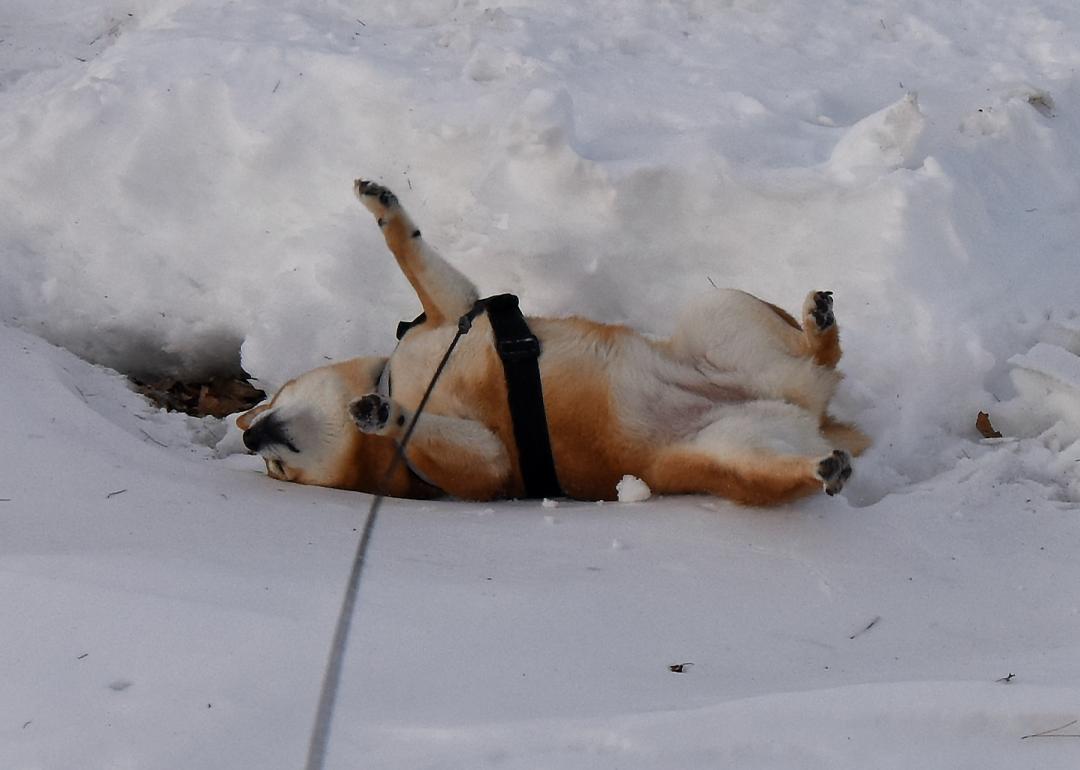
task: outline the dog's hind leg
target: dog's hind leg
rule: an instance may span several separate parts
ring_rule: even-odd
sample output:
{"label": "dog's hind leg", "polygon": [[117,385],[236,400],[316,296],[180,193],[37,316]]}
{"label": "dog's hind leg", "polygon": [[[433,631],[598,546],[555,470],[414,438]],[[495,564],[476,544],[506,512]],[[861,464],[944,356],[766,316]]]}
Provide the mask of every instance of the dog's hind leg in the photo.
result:
{"label": "dog's hind leg", "polygon": [[[471,420],[424,412],[420,418],[406,448],[406,458],[411,469],[424,480],[451,496],[463,499],[486,500],[506,496],[511,478],[511,463],[506,447],[494,433],[481,423]],[[390,437],[400,442],[412,419],[412,413],[400,405],[377,394],[370,394],[353,400],[348,406],[349,414],[362,432]]]}
{"label": "dog's hind leg", "polygon": [[[808,356],[819,366],[829,370],[834,369],[842,355],[839,339],[839,334],[833,310],[832,291],[810,291],[805,299],[803,309],[803,332]],[[832,445],[839,447],[857,457],[871,445],[870,439],[854,426],[837,420],[825,412],[821,417],[820,430]]]}
{"label": "dog's hind leg", "polygon": [[803,308],[803,331],[808,355],[820,366],[834,368],[839,361],[842,354],[839,342],[839,334],[833,311],[832,291],[810,291],[805,300]]}
{"label": "dog's hind leg", "polygon": [[477,289],[468,278],[450,264],[434,249],[424,241],[421,232],[415,225],[394,194],[386,188],[373,182],[357,179],[354,183],[354,192],[362,204],[374,214],[388,246],[402,271],[417,293],[429,322],[438,325],[448,321],[454,321],[471,309],[478,297]]}
{"label": "dog's hind leg", "polygon": [[831,445],[841,448],[856,457],[862,454],[872,443],[869,437],[867,436],[855,426],[837,420],[830,415],[825,415],[821,421],[821,433]]}
{"label": "dog's hind leg", "polygon": [[760,505],[779,504],[823,489],[830,494],[838,493],[851,473],[850,454],[837,448],[820,432],[815,414],[795,405],[778,401],[755,401],[718,407],[711,416],[712,422],[695,435],[680,443],[660,450],[651,464],[644,480],[659,493],[707,492],[745,504]]}
{"label": "dog's hind leg", "polygon": [[662,494],[710,493],[745,505],[767,506],[781,504],[806,496],[823,489],[829,495],[837,494],[851,474],[850,456],[842,450],[835,450],[824,456],[785,455],[756,451],[722,457],[692,445],[682,445],[665,449],[659,454],[646,475],[645,481],[653,491]]}
{"label": "dog's hind leg", "polygon": [[[669,343],[673,352],[680,358],[707,363],[717,381],[739,384],[762,398],[787,400],[822,416],[842,376],[833,367],[822,365],[815,353],[835,350],[835,358],[840,358],[835,320],[831,313],[831,297],[825,292],[811,292],[804,315],[813,323],[813,328],[803,328],[783,310],[742,291],[728,289],[711,292],[686,306]],[[821,326],[811,314],[818,309],[813,299],[820,294],[827,302],[828,315],[821,314]]]}

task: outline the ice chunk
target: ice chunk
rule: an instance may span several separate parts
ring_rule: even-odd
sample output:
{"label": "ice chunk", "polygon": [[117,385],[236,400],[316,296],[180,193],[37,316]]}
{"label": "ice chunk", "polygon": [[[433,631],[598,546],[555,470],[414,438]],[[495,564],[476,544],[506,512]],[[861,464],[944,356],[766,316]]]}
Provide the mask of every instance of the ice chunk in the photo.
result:
{"label": "ice chunk", "polygon": [[1017,397],[996,406],[992,415],[999,430],[1007,435],[1029,437],[1041,434],[1053,428],[1056,433],[1055,442],[1060,446],[1076,441],[1080,436],[1080,357],[1061,347],[1040,341],[1026,353],[1013,355],[1008,362],[1012,368],[1010,377],[1017,391]]}
{"label": "ice chunk", "polygon": [[647,500],[651,497],[651,490],[645,482],[632,475],[624,475],[622,479],[617,483],[616,489],[619,502],[641,502]]}
{"label": "ice chunk", "polygon": [[1053,390],[1064,388],[1074,392],[1080,397],[1080,357],[1058,346],[1040,342],[1026,353],[1014,355],[1009,360],[1009,364],[1018,369],[1036,373],[1050,380],[1049,388]]}

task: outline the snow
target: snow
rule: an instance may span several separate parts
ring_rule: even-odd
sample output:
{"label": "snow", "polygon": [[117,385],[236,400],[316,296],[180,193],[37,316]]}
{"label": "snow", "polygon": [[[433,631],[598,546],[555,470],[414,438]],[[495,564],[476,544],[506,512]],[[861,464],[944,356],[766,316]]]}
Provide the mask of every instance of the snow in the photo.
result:
{"label": "snow", "polygon": [[1009,359],[1009,364],[1043,376],[1052,382],[1048,386],[1048,390],[1064,390],[1072,391],[1074,396],[1080,396],[1080,356],[1071,354],[1063,348],[1045,343],[1039,342],[1026,353],[1016,355]]}
{"label": "snow", "polygon": [[651,490],[645,482],[634,476],[625,474],[616,486],[618,501],[626,503],[643,502],[647,500],[651,497]]}
{"label": "snow", "polygon": [[[8,0],[0,17],[0,404],[0,614],[0,767],[300,767],[342,588],[369,497],[273,482],[243,453],[234,426],[154,411],[115,372],[191,376],[244,369],[268,388],[329,359],[390,350],[396,320],[414,317],[418,304],[349,188],[360,174],[392,186],[432,242],[490,293],[516,291],[531,314],[582,314],[664,335],[682,306],[713,285],[741,287],[794,310],[809,288],[834,290],[848,374],[834,407],[875,439],[843,495],[762,512],[707,498],[651,498],[639,505],[387,501],[375,532],[331,738],[328,767],[1076,767],[1077,739],[1021,739],[1080,718],[1080,605],[1075,598],[1080,490],[1079,320],[1076,243],[1080,242],[1080,8],[1062,0],[935,2],[713,2],[477,3],[472,1],[216,3],[205,0]],[[1007,437],[982,441],[973,426],[982,410]]]}

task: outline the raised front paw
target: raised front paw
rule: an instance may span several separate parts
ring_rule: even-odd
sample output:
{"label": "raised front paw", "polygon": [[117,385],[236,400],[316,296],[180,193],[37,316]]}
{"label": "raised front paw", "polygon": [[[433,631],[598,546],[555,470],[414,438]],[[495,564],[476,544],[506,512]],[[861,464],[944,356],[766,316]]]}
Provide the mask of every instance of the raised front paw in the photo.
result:
{"label": "raised front paw", "polygon": [[835,324],[835,319],[833,311],[833,291],[812,291],[808,295],[804,304],[804,323],[820,332],[827,330]]}
{"label": "raised front paw", "polygon": [[819,462],[816,475],[822,481],[824,490],[830,496],[834,495],[841,491],[845,483],[852,474],[851,459],[849,454],[842,450],[834,450],[832,454]]}
{"label": "raised front paw", "polygon": [[390,211],[398,206],[398,200],[395,194],[385,187],[374,182],[357,178],[354,182],[354,193],[363,205],[382,221]]}
{"label": "raised front paw", "polygon": [[394,403],[378,394],[369,394],[351,401],[348,406],[348,413],[361,432],[371,434],[381,435],[387,433],[396,425],[401,425],[405,421]]}

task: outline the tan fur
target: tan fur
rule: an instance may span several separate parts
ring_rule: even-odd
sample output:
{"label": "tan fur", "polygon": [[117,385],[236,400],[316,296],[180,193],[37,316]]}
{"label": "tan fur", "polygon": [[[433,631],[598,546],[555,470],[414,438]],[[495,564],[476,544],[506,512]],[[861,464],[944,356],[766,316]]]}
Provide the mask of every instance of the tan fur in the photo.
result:
{"label": "tan fur", "polygon": [[[585,499],[612,499],[622,475],[639,476],[659,494],[709,493],[750,505],[774,505],[826,488],[833,494],[849,475],[846,452],[858,455],[870,442],[857,428],[831,419],[825,410],[840,376],[834,369],[842,354],[836,324],[820,330],[811,315],[815,293],[807,295],[802,326],[785,310],[741,292],[720,291],[689,311],[670,340],[650,341],[631,329],[578,318],[528,320],[543,349],[540,361],[545,407],[558,479],[567,496]],[[486,316],[481,315],[457,346],[407,447],[407,463],[384,488],[381,482],[437,364],[454,335],[457,318],[471,307],[477,296],[472,284],[429,247],[393,195],[377,185],[357,180],[355,193],[378,220],[387,244],[422,303],[428,320],[406,333],[388,364],[393,397],[375,393],[384,359],[363,358],[315,370],[284,386],[272,401],[238,418],[237,424],[254,436],[263,420],[277,420],[297,447],[296,453],[278,444],[263,450],[270,472],[293,481],[422,498],[441,492],[469,500],[514,497],[524,493],[502,367]]]}
{"label": "tan fur", "polygon": [[398,265],[413,287],[430,322],[435,325],[443,324],[447,319],[435,299],[427,292],[426,287],[431,280],[425,274],[424,267],[414,259],[410,259],[411,223],[403,217],[398,217],[384,224],[383,233],[388,246],[397,259]]}
{"label": "tan fur", "polygon": [[758,456],[748,455],[728,463],[721,462],[706,455],[683,448],[673,448],[660,453],[643,479],[658,493],[682,494],[706,491],[742,504],[765,506],[788,502],[820,490],[821,482],[814,474],[814,462],[802,457],[779,458],[765,455]]}
{"label": "tan fur", "polygon": [[870,447],[872,441],[856,427],[836,420],[827,414],[822,420],[821,425],[822,434],[828,439],[832,445],[848,452],[853,456],[858,457]]}
{"label": "tan fur", "polygon": [[794,329],[798,331],[802,331],[802,328],[796,319],[792,315],[782,308],[772,303],[766,302],[764,303],[786,323]]}
{"label": "tan fur", "polygon": [[236,425],[240,430],[245,431],[249,429],[254,419],[271,407],[272,402],[268,402],[259,405],[244,413],[238,416],[236,420]]}
{"label": "tan fur", "polygon": [[842,353],[839,342],[839,330],[835,324],[824,330],[819,330],[811,314],[813,306],[813,292],[805,299],[803,313],[804,317],[803,328],[807,353],[821,367],[834,368],[840,360]]}

